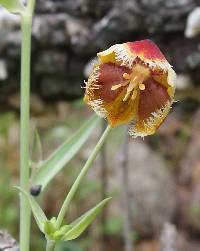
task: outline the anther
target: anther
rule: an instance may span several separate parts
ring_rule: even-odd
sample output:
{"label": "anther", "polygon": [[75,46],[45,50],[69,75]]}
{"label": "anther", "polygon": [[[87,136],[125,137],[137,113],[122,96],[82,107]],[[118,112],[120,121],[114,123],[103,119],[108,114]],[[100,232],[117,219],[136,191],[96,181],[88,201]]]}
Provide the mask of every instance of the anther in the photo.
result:
{"label": "anther", "polygon": [[117,85],[115,85],[111,87],[111,90],[115,90],[123,86],[120,84]]}
{"label": "anther", "polygon": [[129,98],[130,94],[134,89],[134,85],[136,85],[134,83],[130,82],[129,86],[127,87],[127,91],[125,96],[123,100],[124,101],[125,101]]}
{"label": "anther", "polygon": [[137,86],[138,80],[138,76],[135,76],[132,80],[131,78],[130,84],[135,87]]}
{"label": "anther", "polygon": [[134,100],[137,96],[137,90],[134,90],[131,97],[131,100]]}
{"label": "anther", "polygon": [[124,102],[127,101],[128,97],[129,99],[130,93],[131,92],[127,92],[124,98],[123,99]]}
{"label": "anther", "polygon": [[132,76],[127,73],[124,73],[123,76],[124,79],[129,80],[131,77]]}
{"label": "anther", "polygon": [[135,87],[135,83],[134,82],[130,82],[129,86],[127,88],[127,92],[131,92],[134,88]]}
{"label": "anther", "polygon": [[139,89],[141,90],[145,90],[145,85],[143,84],[139,84]]}

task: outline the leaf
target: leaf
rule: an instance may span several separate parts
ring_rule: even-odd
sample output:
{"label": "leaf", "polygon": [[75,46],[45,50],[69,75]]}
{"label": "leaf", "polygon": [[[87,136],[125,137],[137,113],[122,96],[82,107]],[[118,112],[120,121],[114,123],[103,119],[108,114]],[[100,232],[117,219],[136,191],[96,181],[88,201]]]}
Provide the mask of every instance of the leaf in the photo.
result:
{"label": "leaf", "polygon": [[70,224],[70,225],[72,228],[63,236],[62,240],[67,241],[75,239],[81,235],[84,231],[96,217],[111,198],[107,198],[102,201],[93,208],[91,209],[79,218]]}
{"label": "leaf", "polygon": [[74,156],[80,149],[86,141],[93,130],[97,125],[98,121],[99,123],[99,118],[95,115],[90,118],[75,134],[64,142],[47,160],[43,162],[39,169],[36,172],[33,178],[33,185],[38,185],[38,184],[42,185],[42,189],[46,188],[45,187],[53,178]]}
{"label": "leaf", "polygon": [[22,14],[24,12],[25,8],[22,4],[20,0],[0,0],[0,5],[9,11],[9,12]]}
{"label": "leaf", "polygon": [[71,226],[69,225],[63,225],[63,226],[52,234],[52,239],[55,240],[61,240],[64,234],[68,231],[69,231],[70,228],[71,230]]}
{"label": "leaf", "polygon": [[33,137],[31,149],[31,161],[37,165],[38,164],[42,162],[42,146],[39,134],[36,128],[35,129],[33,135]]}
{"label": "leaf", "polygon": [[43,211],[35,199],[25,191],[21,188],[17,186],[14,187],[21,192],[28,200],[30,204],[34,217],[39,228],[43,233],[44,231],[44,226],[45,222],[49,221],[48,220]]}

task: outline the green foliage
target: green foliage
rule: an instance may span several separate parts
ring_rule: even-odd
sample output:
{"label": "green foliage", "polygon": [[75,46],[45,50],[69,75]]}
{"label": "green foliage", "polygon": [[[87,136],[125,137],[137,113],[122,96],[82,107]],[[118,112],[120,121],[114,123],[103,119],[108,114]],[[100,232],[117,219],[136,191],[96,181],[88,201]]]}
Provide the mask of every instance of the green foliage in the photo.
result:
{"label": "green foliage", "polygon": [[87,199],[90,195],[91,194],[97,192],[97,190],[101,188],[101,182],[99,180],[95,179],[96,180],[92,179],[86,179],[81,186],[81,188],[77,194],[76,193],[77,202],[79,203],[83,200]]}
{"label": "green foliage", "polygon": [[190,210],[191,214],[196,215],[200,215],[200,204],[195,204],[197,205],[192,205],[190,208]]}
{"label": "green foliage", "polygon": [[54,217],[52,220],[44,222],[44,232],[49,239],[57,241],[60,240],[67,241],[72,240],[78,238],[91,223],[101,211],[110,199],[111,198],[107,198],[91,209],[72,223],[68,225],[64,225],[59,228],[56,226],[56,222]]}
{"label": "green foliage", "polygon": [[70,224],[71,228],[70,230],[66,232],[67,233],[63,236],[62,240],[72,240],[80,236],[83,232],[90,224],[93,221],[110,199],[111,198],[106,198],[108,199],[105,199],[87,212],[79,218]]}
{"label": "green foliage", "polygon": [[33,140],[31,148],[32,148],[31,151],[31,160],[34,164],[39,165],[42,161],[42,146],[39,134],[37,130],[38,129],[35,129],[33,135]]}
{"label": "green foliage", "polygon": [[58,228],[56,222],[56,218],[54,217],[50,220],[48,220],[43,211],[35,199],[20,187],[16,187],[22,194],[22,196],[25,196],[29,202],[30,205],[35,219],[37,224],[39,228],[46,236],[49,239],[57,241],[60,240],[67,241],[72,240],[78,238],[91,223],[101,211],[110,199],[110,198],[105,199],[76,220],[70,224],[68,225],[64,225]]}
{"label": "green foliage", "polygon": [[9,112],[1,114],[0,119],[0,139],[1,143],[0,144],[0,177],[0,222],[1,228],[3,228],[7,229],[10,233],[15,234],[18,232],[17,228],[18,212],[15,207],[16,201],[16,197],[15,199],[16,194],[12,187],[11,172],[12,174],[11,166],[12,160],[10,164],[8,163],[11,159],[10,156],[13,149],[9,144],[9,133],[10,129],[15,121],[15,117],[13,113]]}
{"label": "green foliage", "polygon": [[31,207],[34,217],[39,228],[43,233],[44,230],[44,225],[47,220],[47,219],[43,211],[35,199],[25,191],[21,188],[16,186],[16,187],[22,194],[24,196],[27,198]]}
{"label": "green foliage", "polygon": [[42,189],[46,188],[45,187],[54,177],[74,156],[80,149],[86,141],[95,127],[96,127],[98,122],[99,122],[99,118],[96,116],[94,116],[86,122],[73,136],[68,139],[42,164],[35,174],[33,180],[33,185],[42,185]]}
{"label": "green foliage", "polygon": [[11,186],[10,173],[7,167],[0,157],[0,174],[1,172],[0,179],[0,222],[1,228],[6,228],[9,232],[13,233],[13,234],[17,232],[16,226],[17,227],[18,212],[15,207],[16,199],[15,197],[16,195],[15,191],[13,190]]}
{"label": "green foliage", "polygon": [[24,12],[25,8],[22,4],[20,0],[0,0],[0,5],[2,6],[10,12],[15,13],[22,14]]}
{"label": "green foliage", "polygon": [[7,138],[8,134],[10,128],[12,123],[13,123],[14,117],[12,113],[6,113],[2,115],[1,114],[0,121],[0,135],[6,138]]}
{"label": "green foliage", "polygon": [[106,222],[105,226],[103,230],[106,235],[117,235],[121,233],[123,224],[122,219],[122,217],[120,216],[116,217],[109,217],[106,221]]}

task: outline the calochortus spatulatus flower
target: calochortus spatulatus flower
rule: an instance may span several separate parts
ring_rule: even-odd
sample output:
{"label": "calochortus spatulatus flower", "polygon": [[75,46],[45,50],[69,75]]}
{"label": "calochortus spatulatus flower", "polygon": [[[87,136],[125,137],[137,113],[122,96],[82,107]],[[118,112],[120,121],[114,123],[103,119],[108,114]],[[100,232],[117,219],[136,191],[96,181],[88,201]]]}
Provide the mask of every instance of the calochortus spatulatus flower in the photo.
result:
{"label": "calochortus spatulatus flower", "polygon": [[154,134],[156,130],[161,124],[167,115],[173,102],[175,87],[176,74],[158,47],[151,40],[140,40],[142,41],[129,42],[121,44],[117,44],[112,46],[108,49],[97,54],[98,58],[98,63],[94,67],[92,72],[86,84],[86,88],[84,100],[99,116],[107,119],[111,127],[115,127],[122,124],[131,123],[129,134],[135,137]]}

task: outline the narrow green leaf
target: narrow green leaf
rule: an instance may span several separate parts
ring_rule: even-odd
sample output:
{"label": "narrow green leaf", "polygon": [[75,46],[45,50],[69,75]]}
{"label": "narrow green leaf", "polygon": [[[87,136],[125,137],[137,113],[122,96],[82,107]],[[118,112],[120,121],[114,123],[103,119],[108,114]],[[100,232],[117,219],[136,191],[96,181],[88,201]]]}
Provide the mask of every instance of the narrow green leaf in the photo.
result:
{"label": "narrow green leaf", "polygon": [[18,13],[22,14],[24,12],[25,8],[22,4],[20,0],[0,0],[0,5],[6,9],[10,12],[14,13]]}
{"label": "narrow green leaf", "polygon": [[90,118],[75,134],[64,142],[47,160],[43,162],[39,169],[36,172],[33,179],[33,185],[38,185],[38,184],[42,185],[42,189],[46,188],[45,187],[53,178],[74,156],[80,149],[86,141],[95,127],[96,127],[98,122],[99,122],[99,118],[95,115]]}
{"label": "narrow green leaf", "polygon": [[70,224],[70,225],[72,228],[63,236],[62,240],[67,241],[75,239],[80,236],[83,232],[90,224],[96,217],[111,198],[107,198],[102,201],[93,208],[91,209],[79,218]]}
{"label": "narrow green leaf", "polygon": [[31,147],[31,162],[37,165],[38,163],[39,165],[42,161],[42,146],[39,133],[38,132],[36,128],[35,129],[33,135],[33,137]]}
{"label": "narrow green leaf", "polygon": [[60,228],[60,232],[62,233],[63,236],[66,232],[67,233],[68,230],[72,228],[71,227],[70,225],[64,225]]}
{"label": "narrow green leaf", "polygon": [[45,222],[49,221],[48,220],[43,211],[35,199],[25,191],[21,188],[17,186],[14,187],[21,192],[23,196],[25,196],[28,200],[30,204],[34,217],[39,228],[43,233],[44,231],[44,226]]}

